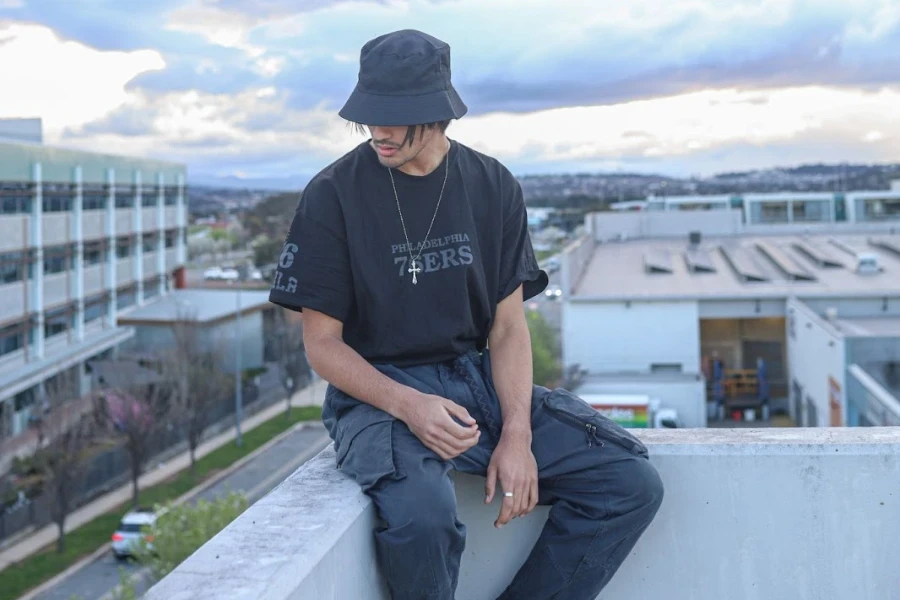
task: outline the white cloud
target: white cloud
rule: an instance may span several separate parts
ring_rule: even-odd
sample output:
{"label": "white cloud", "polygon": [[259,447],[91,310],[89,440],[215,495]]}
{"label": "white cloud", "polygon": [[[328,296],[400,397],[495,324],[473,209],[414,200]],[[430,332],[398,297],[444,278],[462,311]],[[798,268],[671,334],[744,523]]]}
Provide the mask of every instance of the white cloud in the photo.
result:
{"label": "white cloud", "polygon": [[[524,158],[552,169],[552,164],[624,158],[683,157],[702,151],[739,145],[762,147],[787,143],[800,143],[812,139],[830,139],[835,143],[863,139],[872,145],[900,135],[900,114],[895,110],[900,104],[900,89],[886,88],[876,93],[847,89],[805,87],[763,91],[709,90],[675,96],[602,107],[563,108],[528,114],[491,114],[462,119],[452,126],[452,137],[503,159],[520,160]],[[889,144],[882,147],[884,161],[895,157]],[[813,150],[808,160],[817,160]]]}
{"label": "white cloud", "polygon": [[0,80],[9,84],[0,98],[0,117],[18,117],[35,116],[43,118],[46,136],[51,141],[66,127],[76,126],[101,118],[124,103],[129,98],[124,86],[138,74],[164,68],[166,64],[158,52],[149,50],[125,52],[115,51],[99,51],[78,42],[61,40],[51,29],[36,25],[11,24],[6,26],[0,25]]}
{"label": "white cloud", "polygon": [[265,48],[248,42],[249,32],[262,21],[249,14],[221,9],[215,5],[215,0],[191,0],[187,5],[174,10],[167,14],[167,22],[165,28],[169,30],[198,34],[212,44],[242,50],[252,57],[257,58],[265,54]]}

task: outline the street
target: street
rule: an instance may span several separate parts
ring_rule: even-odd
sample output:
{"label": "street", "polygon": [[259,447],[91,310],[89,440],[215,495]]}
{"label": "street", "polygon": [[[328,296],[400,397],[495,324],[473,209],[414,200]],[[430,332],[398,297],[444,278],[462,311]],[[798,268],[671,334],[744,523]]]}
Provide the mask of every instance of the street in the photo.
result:
{"label": "street", "polygon": [[[279,442],[197,496],[208,501],[232,491],[243,491],[251,504],[263,497],[300,466],[331,442],[322,424],[315,423],[294,431]],[[119,582],[119,568],[123,569],[132,574],[141,567],[132,561],[117,561],[109,551],[54,587],[37,596],[35,600],[70,600],[74,597],[80,600],[96,600],[111,592]],[[138,586],[140,592],[146,591],[143,586]]]}
{"label": "street", "polygon": [[[543,292],[526,303],[527,307],[533,310],[537,310],[551,328],[559,335],[561,326],[561,320],[562,304],[566,298],[549,299]],[[548,288],[555,285],[560,286],[560,271],[549,274],[549,281]]]}

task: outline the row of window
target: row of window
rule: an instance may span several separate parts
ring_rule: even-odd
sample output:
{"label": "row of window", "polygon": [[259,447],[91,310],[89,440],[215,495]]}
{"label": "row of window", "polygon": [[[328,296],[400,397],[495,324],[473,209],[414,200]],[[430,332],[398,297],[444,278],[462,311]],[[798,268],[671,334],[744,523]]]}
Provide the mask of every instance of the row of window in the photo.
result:
{"label": "row of window", "polygon": [[[26,342],[33,345],[34,339],[33,332],[27,319],[19,322],[0,328],[0,357],[25,348]],[[63,334],[75,328],[76,305],[71,303],[48,311],[44,315],[43,333],[45,338]],[[109,293],[103,292],[86,298],[84,302],[84,322],[88,323],[103,318],[108,312]],[[116,302],[116,310],[122,310],[136,304],[137,287],[133,284],[117,289]],[[160,292],[158,278],[149,278],[144,283],[144,298],[148,299],[158,296]]]}
{"label": "row of window", "polygon": [[[32,206],[32,197],[24,196],[9,196],[0,198],[0,214],[30,214]],[[42,199],[42,209],[45,213],[68,212],[73,209],[73,201],[72,197],[56,196],[49,196]],[[82,210],[104,210],[107,205],[107,197],[103,195],[87,195],[83,197]],[[117,208],[133,208],[136,203],[133,195],[117,195],[114,203]],[[156,207],[157,196],[142,196],[142,203],[143,207]],[[166,196],[166,205],[175,205],[175,196]]]}
{"label": "row of window", "polygon": [[[17,282],[32,278],[33,272],[29,253],[19,251],[15,252],[0,253],[0,285]],[[74,245],[48,246],[44,251],[43,265],[45,275],[58,273],[74,269]],[[83,265],[88,266],[100,264],[106,260],[107,254],[104,241],[87,242],[83,249]],[[118,237],[116,243],[116,255],[120,260],[132,256],[134,245],[130,237]],[[156,252],[159,237],[156,233],[142,235],[141,242],[143,251],[149,253]],[[172,230],[166,232],[164,239],[164,248],[169,249],[174,248],[178,233]]]}

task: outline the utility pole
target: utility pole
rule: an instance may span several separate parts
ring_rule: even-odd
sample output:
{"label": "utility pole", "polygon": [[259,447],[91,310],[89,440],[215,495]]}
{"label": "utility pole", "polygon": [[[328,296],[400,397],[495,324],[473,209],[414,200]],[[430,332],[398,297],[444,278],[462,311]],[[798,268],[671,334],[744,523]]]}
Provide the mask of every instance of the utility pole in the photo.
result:
{"label": "utility pole", "polygon": [[235,358],[235,417],[236,437],[235,442],[238,447],[242,446],[241,420],[242,418],[242,359],[241,352],[242,348],[241,341],[241,281],[239,277],[237,282],[236,301],[235,336],[234,344]]}

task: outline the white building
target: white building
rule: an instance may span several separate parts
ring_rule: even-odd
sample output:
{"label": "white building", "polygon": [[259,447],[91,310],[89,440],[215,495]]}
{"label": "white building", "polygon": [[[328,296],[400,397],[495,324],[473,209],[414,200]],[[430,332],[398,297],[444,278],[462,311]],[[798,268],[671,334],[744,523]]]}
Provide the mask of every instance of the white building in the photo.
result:
{"label": "white building", "polygon": [[116,315],[167,291],[185,260],[185,166],[177,164],[66,150],[26,142],[0,141],[0,439],[25,430],[46,381],[66,369],[80,369],[84,392],[89,380],[84,372],[84,362],[114,348],[133,334],[130,329],[118,327]]}
{"label": "white building", "polygon": [[[900,315],[900,211],[894,212],[890,192],[883,192],[877,214],[884,216],[889,208],[894,219],[860,220],[860,215],[872,216],[869,192],[856,197],[850,220],[822,222],[817,228],[797,221],[799,200],[747,198],[738,206],[689,211],[647,211],[592,214],[585,220],[589,234],[568,250],[563,259],[563,360],[566,367],[577,365],[587,373],[584,385],[593,393],[645,393],[658,397],[663,407],[676,408],[687,426],[705,426],[710,415],[711,363],[717,357],[728,371],[721,393],[738,404],[757,393],[755,373],[759,357],[764,360],[772,407],[782,406],[800,425],[859,424],[885,421],[883,407],[873,411],[883,417],[862,417],[863,407],[886,402],[891,393],[886,376],[892,360],[900,360],[900,341],[888,342],[875,334]],[[832,333],[837,351],[822,347],[822,340],[789,335],[789,314],[802,311],[808,321],[819,324],[827,314],[859,327]],[[768,214],[775,202],[788,212],[780,222],[762,222],[754,216]],[[823,215],[833,214],[834,204],[828,204]]]}

